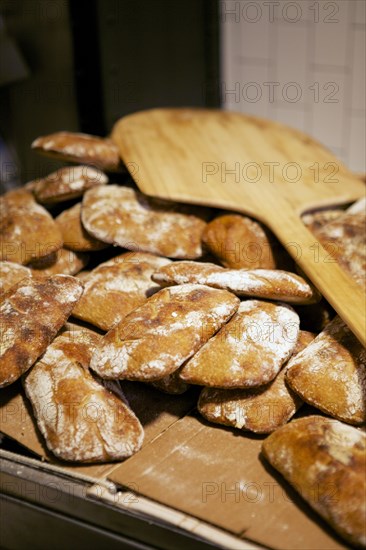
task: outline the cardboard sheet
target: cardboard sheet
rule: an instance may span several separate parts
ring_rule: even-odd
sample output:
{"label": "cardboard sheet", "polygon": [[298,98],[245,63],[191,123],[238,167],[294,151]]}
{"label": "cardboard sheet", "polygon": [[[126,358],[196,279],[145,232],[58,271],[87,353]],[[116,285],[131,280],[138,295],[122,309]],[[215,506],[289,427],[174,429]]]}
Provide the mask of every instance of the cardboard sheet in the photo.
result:
{"label": "cardboard sheet", "polygon": [[[0,431],[36,454],[43,459],[69,470],[74,474],[78,472],[96,479],[102,479],[106,477],[107,473],[115,469],[120,463],[116,463],[81,465],[72,465],[57,460],[47,449],[39,432],[33,416],[31,406],[23,391],[20,381],[0,391]],[[132,408],[142,423],[145,432],[144,445],[147,444],[195,406],[197,399],[197,391],[193,388],[188,392],[178,397],[164,394],[147,385],[125,382],[123,386],[123,391]]]}
{"label": "cardboard sheet", "polygon": [[0,391],[0,430],[34,452],[44,460],[63,469],[66,475],[89,477],[97,483],[106,479],[132,490],[146,497],[220,528],[237,536],[277,550],[337,550],[347,548],[312,510],[266,462],[261,460],[260,451],[263,438],[222,427],[210,425],[193,411],[198,396],[195,389],[181,396],[169,396],[143,384],[123,383],[123,390],[132,408],[140,419],[145,428],[145,441],[142,450],[124,462],[95,465],[69,465],[56,460],[48,453],[33,419],[31,408],[19,383]]}
{"label": "cardboard sheet", "polygon": [[302,550],[333,550],[347,548],[311,509],[268,464],[259,457],[263,437],[246,435],[238,431],[212,426],[194,415],[188,415],[177,422],[169,429],[129,460],[122,464],[109,475],[109,479],[120,485],[133,485],[140,494],[213,524],[237,535],[275,549]]}

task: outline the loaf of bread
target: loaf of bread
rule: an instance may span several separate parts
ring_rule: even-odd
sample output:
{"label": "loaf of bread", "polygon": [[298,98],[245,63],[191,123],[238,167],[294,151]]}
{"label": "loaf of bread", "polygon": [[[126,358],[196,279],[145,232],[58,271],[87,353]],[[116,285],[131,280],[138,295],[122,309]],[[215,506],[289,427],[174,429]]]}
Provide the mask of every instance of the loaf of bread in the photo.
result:
{"label": "loaf of bread", "polygon": [[211,263],[187,261],[180,261],[160,268],[153,276],[153,280],[162,286],[189,283],[206,285],[216,288],[225,289],[239,296],[246,297],[255,297],[301,304],[312,303],[320,300],[320,296],[317,290],[312,287],[301,277],[293,273],[279,270],[271,270],[259,269],[253,270],[224,268]]}
{"label": "loaf of bread", "polygon": [[104,173],[90,166],[83,165],[71,166],[64,167],[50,174],[46,177],[37,179],[32,190],[38,202],[49,205],[77,198],[82,196],[86,190],[96,186],[108,183],[108,178]]}
{"label": "loaf of bread", "polygon": [[275,255],[275,242],[274,238],[262,224],[246,216],[242,216],[237,214],[224,214],[217,217],[208,224],[203,233],[202,238],[203,242],[208,250],[226,267],[236,269],[254,269],[258,268],[273,269],[277,266]]}
{"label": "loaf of bread", "polygon": [[74,275],[78,273],[86,266],[89,260],[89,255],[85,253],[77,252],[63,248],[62,248],[57,251],[36,260],[31,261],[28,265],[32,275],[36,277],[47,277],[55,274]]}
{"label": "loaf of bread", "polygon": [[172,258],[194,259],[202,256],[201,236],[206,223],[198,216],[179,212],[179,206],[175,203],[167,203],[149,198],[131,188],[114,185],[96,187],[88,191],[83,198],[81,217],[85,229],[94,237],[104,242],[120,246],[130,250],[143,251]]}
{"label": "loaf of bread", "polygon": [[364,548],[366,544],[366,503],[365,499],[366,489],[366,433],[335,420],[318,416],[309,416],[291,422],[272,433],[263,443],[262,451],[265,457],[284,477],[308,503],[316,511],[351,545]]}
{"label": "loaf of bread", "polygon": [[287,383],[303,400],[331,416],[352,424],[363,424],[366,420],[366,350],[341,319],[337,315],[306,349],[290,360],[286,376]]}
{"label": "loaf of bread", "polygon": [[[205,418],[211,422],[231,426],[242,430],[246,430],[258,433],[270,433],[290,420],[303,403],[300,397],[288,387],[285,380],[286,364],[273,381],[258,388],[229,390],[204,387],[199,397],[198,410]],[[294,356],[306,347],[315,336],[309,332],[301,331],[292,356]]]}
{"label": "loaf of bread", "polygon": [[181,285],[161,290],[148,299],[144,304],[133,311],[106,334],[91,360],[91,368],[103,378],[149,382],[159,380],[171,374],[198,351],[201,346],[235,313],[239,305],[239,299],[229,292],[198,285]]}
{"label": "loaf of bread", "polygon": [[47,156],[61,160],[92,165],[106,171],[119,171],[121,168],[119,153],[118,149],[111,139],[85,134],[63,131],[40,137],[33,141],[32,145],[32,149]]}
{"label": "loaf of bread", "polygon": [[263,385],[274,379],[295,348],[299,332],[299,317],[290,306],[283,304],[278,304],[256,300],[248,300],[241,303],[235,316],[188,361],[184,365],[179,376],[186,382],[210,387],[231,389],[236,388],[249,388]]}
{"label": "loaf of bread", "polygon": [[329,261],[336,260],[345,271],[347,271],[364,289],[366,282],[366,210],[354,213],[348,212],[328,223],[319,229],[314,231],[316,236],[329,254]]}
{"label": "loaf of bread", "polygon": [[60,249],[63,244],[61,232],[49,213],[40,205],[35,202],[31,193],[23,190],[16,192],[10,192],[0,198],[0,210],[1,214],[0,225],[0,260],[9,261],[22,264],[26,264],[35,259],[46,256]]}
{"label": "loaf of bread", "polygon": [[328,223],[338,218],[344,214],[344,210],[339,208],[334,208],[330,209],[319,210],[307,213],[302,216],[302,220],[305,225],[314,233],[318,231]]}
{"label": "loaf of bread", "polygon": [[82,293],[83,288],[81,282],[70,276],[56,275],[46,279],[24,278],[5,293],[0,308],[2,324],[0,338],[0,388],[12,383],[28,370],[45,350],[65,322]]}
{"label": "loaf of bread", "polygon": [[29,268],[13,262],[0,261],[0,299],[2,300],[5,292],[11,287],[26,277],[31,277],[32,275],[31,271]]}
{"label": "loaf of bread", "polygon": [[65,210],[58,215],[55,220],[61,232],[65,248],[78,252],[88,252],[101,250],[109,246],[109,245],[97,239],[96,239],[87,232],[81,222],[81,203],[78,203],[70,208]]}
{"label": "loaf of bread", "polygon": [[27,395],[31,402],[38,426],[45,439],[48,449],[58,458],[69,461],[86,462],[101,462],[125,459],[135,453],[141,446],[143,439],[143,430],[140,422],[125,402],[108,389],[90,373],[88,368],[91,356],[101,336],[88,330],[65,331],[53,341],[41,358],[24,378],[23,383]]}
{"label": "loaf of bread", "polygon": [[100,264],[93,270],[83,277],[84,293],[73,311],[73,316],[90,323],[106,331],[110,329],[136,308],[142,305],[151,295],[160,290],[160,286],[151,280],[152,273],[160,267],[170,263],[168,259],[142,252],[129,252],[117,256],[106,262]]}

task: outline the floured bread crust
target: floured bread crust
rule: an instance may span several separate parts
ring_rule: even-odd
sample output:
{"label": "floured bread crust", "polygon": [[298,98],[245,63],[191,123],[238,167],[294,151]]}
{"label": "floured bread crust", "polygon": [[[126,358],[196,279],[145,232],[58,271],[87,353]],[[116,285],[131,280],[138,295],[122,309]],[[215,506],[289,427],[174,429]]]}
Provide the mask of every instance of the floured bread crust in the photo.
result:
{"label": "floured bread crust", "polygon": [[103,170],[110,171],[119,171],[121,166],[118,148],[110,139],[79,133],[61,131],[45,136],[40,137],[33,141],[31,148],[43,154],[61,160],[89,164],[98,167]]}
{"label": "floured bread crust", "polygon": [[168,285],[191,283],[200,284],[228,290],[239,296],[248,297],[255,297],[301,304],[312,303],[320,300],[320,294],[300,276],[286,271],[259,269],[255,270],[235,269],[226,269],[211,263],[183,261],[174,263],[163,267],[153,275],[153,280],[163,286]]}
{"label": "floured bread crust", "polygon": [[89,372],[88,366],[92,353],[101,337],[89,330],[65,331],[53,341],[42,357],[25,377],[23,383],[26,393],[32,404],[39,428],[45,439],[48,448],[59,458],[70,461],[85,462],[99,462],[121,460],[134,454],[141,446],[143,439],[143,429],[137,418],[124,401],[118,398],[114,392],[110,391]]}
{"label": "floured bread crust", "polygon": [[81,222],[81,203],[77,203],[69,209],[65,210],[54,219],[61,232],[65,248],[79,252],[99,251],[109,246],[105,243],[96,239],[86,231]]}
{"label": "floured bread crust", "polygon": [[344,214],[344,210],[338,208],[336,209],[330,209],[320,210],[312,212],[307,213],[302,216],[302,221],[310,231],[315,232],[319,230],[328,223],[338,218]]}
{"label": "floured bread crust", "polygon": [[290,386],[302,399],[315,407],[336,418],[352,424],[363,424],[366,420],[366,351],[342,320],[337,315],[307,348],[297,356],[290,360],[286,376],[287,381]]}
{"label": "floured bread crust", "polygon": [[82,222],[86,230],[94,237],[104,242],[114,244],[130,250],[143,251],[172,258],[193,259],[202,256],[201,238],[202,232],[206,224],[200,217],[179,212],[179,204],[153,200],[130,188],[116,185],[109,185],[89,190],[84,196],[82,205],[81,216]]}
{"label": "floured bread crust", "polygon": [[46,256],[60,249],[63,244],[61,232],[49,213],[40,205],[36,203],[32,196],[29,192],[22,190],[17,192],[11,192],[0,198],[0,260],[10,261],[21,264],[28,264],[31,260]]}
{"label": "floured bread crust", "polygon": [[28,264],[29,270],[30,268],[33,277],[48,277],[55,274],[75,275],[85,267],[89,260],[89,255],[85,253],[77,252],[64,248],[58,249],[58,251],[37,260],[33,261]]}
{"label": "floured bread crust", "polygon": [[151,295],[160,290],[160,286],[151,280],[152,273],[160,267],[170,263],[168,259],[146,253],[132,252],[119,255],[106,262],[102,263],[83,278],[85,292],[73,311],[73,316],[88,322],[104,330],[109,330],[136,308],[142,305]]}
{"label": "floured bread crust", "polygon": [[295,348],[299,332],[299,317],[290,306],[255,300],[248,300],[241,303],[236,314],[229,323],[225,326],[199,350],[193,358],[184,365],[180,373],[181,378],[188,383],[220,388],[247,388],[264,385],[274,379]]}
{"label": "floured bread crust", "polygon": [[142,381],[146,382],[159,380],[173,373],[199,349],[235,312],[240,304],[238,298],[226,291],[214,289],[200,285],[182,285],[161,290],[155,294],[106,334],[91,360],[91,368],[102,377]]}
{"label": "floured bread crust", "polygon": [[[285,381],[286,364],[272,382],[258,388],[249,390],[229,390],[210,388],[204,388],[201,393],[198,404],[198,411],[210,422],[231,426],[239,429],[252,431],[256,433],[270,433],[290,420],[302,404],[302,400],[287,385]],[[297,354],[303,349],[314,339],[315,335],[301,330],[293,355]]]}
{"label": "floured bread crust", "polygon": [[81,282],[70,276],[56,275],[47,279],[39,279],[29,278],[23,279],[7,291],[0,306],[1,310],[2,329],[0,337],[0,387],[6,386],[14,382],[32,366],[37,359],[45,350],[65,322],[82,293],[83,288]]}
{"label": "floured bread crust", "polygon": [[6,291],[18,282],[27,277],[31,277],[32,274],[29,268],[13,262],[1,261],[0,264],[0,300]]}
{"label": "floured bread crust", "polygon": [[291,422],[272,433],[263,443],[262,451],[265,457],[318,513],[349,543],[358,547],[366,547],[366,532],[365,528],[366,506],[365,496],[366,492],[366,433],[335,420],[318,416],[309,416]]}
{"label": "floured bread crust", "polygon": [[329,253],[330,259],[335,259],[345,271],[347,271],[354,279],[359,284],[364,288],[366,284],[366,212],[351,213],[347,212],[340,217],[330,222],[320,229],[315,232],[316,236],[324,247]]}
{"label": "floured bread crust", "polygon": [[38,202],[45,204],[53,204],[72,199],[82,196],[86,190],[96,186],[108,183],[108,177],[102,172],[90,166],[83,165],[77,166],[68,166],[61,168],[45,177],[37,179],[32,190]]}

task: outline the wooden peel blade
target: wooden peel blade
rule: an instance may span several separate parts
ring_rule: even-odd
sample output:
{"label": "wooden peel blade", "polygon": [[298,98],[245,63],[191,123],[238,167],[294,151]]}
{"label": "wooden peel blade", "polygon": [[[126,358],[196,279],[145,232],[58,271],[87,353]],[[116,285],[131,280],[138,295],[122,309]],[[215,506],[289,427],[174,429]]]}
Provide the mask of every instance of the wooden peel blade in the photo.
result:
{"label": "wooden peel blade", "polygon": [[153,197],[232,210],[250,215],[266,224],[278,238],[286,249],[363,344],[366,345],[366,297],[364,291],[339,266],[303,224],[300,218],[301,213],[309,209],[348,203],[365,196],[365,185],[325,148],[304,134],[280,124],[231,112],[196,109],[156,109],[130,115],[118,121],[113,129],[112,137],[119,147],[122,158],[141,191]]}

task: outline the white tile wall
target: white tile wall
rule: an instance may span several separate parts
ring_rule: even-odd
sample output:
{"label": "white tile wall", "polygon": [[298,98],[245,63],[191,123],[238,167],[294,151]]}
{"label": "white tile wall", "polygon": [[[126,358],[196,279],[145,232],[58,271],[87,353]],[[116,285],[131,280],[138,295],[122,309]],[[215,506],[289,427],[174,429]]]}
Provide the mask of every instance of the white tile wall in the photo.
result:
{"label": "white tile wall", "polygon": [[[224,106],[229,109],[274,119],[307,132],[326,145],[352,169],[358,172],[365,170],[365,128],[366,122],[365,87],[365,0],[307,0],[267,2],[263,0],[229,0],[221,2],[222,56],[222,80],[228,89],[238,82],[240,87],[240,101],[228,94],[224,98]],[[249,102],[247,95],[254,92],[254,87],[243,91],[247,82],[256,82],[263,94],[258,102]],[[274,98],[269,96],[268,82],[273,83]],[[297,83],[291,87],[290,82]]]}
{"label": "white tile wall", "polygon": [[[350,128],[351,128],[349,140],[349,155],[348,157],[350,166],[355,166],[357,171],[361,173],[366,173],[365,154],[365,148],[364,146],[366,137],[365,132],[365,125],[364,118],[357,115],[352,115],[350,122]],[[363,161],[359,160],[363,158]]]}
{"label": "white tile wall", "polygon": [[317,64],[343,66],[347,66],[347,50],[348,32],[350,24],[350,13],[352,1],[339,0],[335,2],[319,2],[320,7],[319,22],[311,23],[315,25],[315,57],[314,62]]}
{"label": "white tile wall", "polygon": [[365,37],[365,30],[357,27],[352,34],[353,43],[352,68],[352,96],[351,103],[352,109],[356,109],[365,110],[366,79],[365,62],[365,52],[366,48]]}
{"label": "white tile wall", "polygon": [[353,11],[352,18],[352,22],[354,23],[366,25],[366,4],[365,0],[353,0],[354,5],[355,3],[355,9],[351,11]]}

